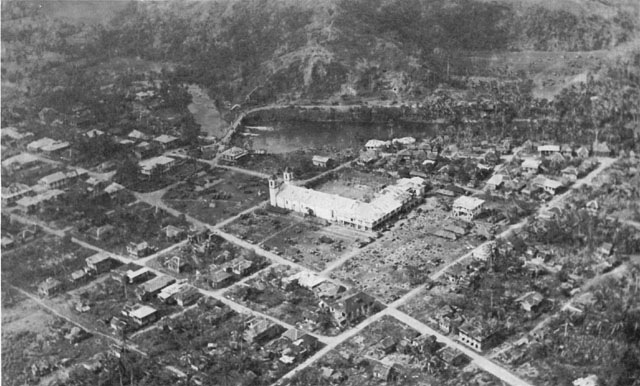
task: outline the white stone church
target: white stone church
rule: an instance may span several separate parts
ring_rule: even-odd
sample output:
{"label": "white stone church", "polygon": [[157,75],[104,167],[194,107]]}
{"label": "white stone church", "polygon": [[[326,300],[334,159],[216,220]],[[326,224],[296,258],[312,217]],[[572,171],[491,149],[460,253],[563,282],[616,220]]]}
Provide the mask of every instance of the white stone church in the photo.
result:
{"label": "white stone church", "polygon": [[389,186],[378,192],[370,202],[364,202],[314,190],[295,185],[293,173],[285,170],[283,182],[273,176],[269,181],[270,202],[272,206],[288,209],[297,212],[314,216],[339,224],[366,231],[374,230],[399,213],[409,209],[421,201],[425,193],[425,186],[424,179],[417,177],[399,179],[395,185]]}

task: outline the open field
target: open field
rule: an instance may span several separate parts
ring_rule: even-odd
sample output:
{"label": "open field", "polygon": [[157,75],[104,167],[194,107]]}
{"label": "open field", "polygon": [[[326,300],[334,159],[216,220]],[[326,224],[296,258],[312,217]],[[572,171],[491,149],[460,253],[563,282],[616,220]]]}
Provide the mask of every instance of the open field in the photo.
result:
{"label": "open field", "polygon": [[233,216],[256,205],[268,197],[268,186],[267,182],[257,177],[247,176],[243,174],[218,168],[192,179],[187,182],[171,188],[162,198],[165,203],[175,209],[185,213],[199,220],[213,225],[220,221]]}
{"label": "open field", "polygon": [[367,292],[386,302],[393,301],[417,286],[429,280],[428,276],[437,266],[449,262],[462,255],[480,242],[468,235],[454,240],[446,239],[430,234],[442,228],[449,214],[441,209],[424,204],[402,219],[374,245],[353,257],[332,272],[332,276],[353,284],[359,289]]}
{"label": "open field", "polygon": [[348,254],[355,253],[359,247],[358,243],[368,240],[369,235],[353,230],[334,225],[320,225],[313,219],[305,219],[300,222],[274,233],[260,244],[264,249],[272,251],[287,259],[314,270],[322,271],[331,263]]}
{"label": "open field", "polygon": [[64,380],[72,367],[88,360],[108,347],[108,343],[104,338],[80,334],[75,337],[66,337],[74,327],[70,323],[43,311],[34,301],[23,298],[10,307],[2,307],[2,385],[46,384],[57,379]]}
{"label": "open field", "polygon": [[258,244],[264,241],[276,232],[293,227],[301,221],[300,217],[295,216],[283,210],[271,210],[267,209],[258,209],[250,213],[244,214],[238,219],[225,226],[223,230],[251,243]]}
{"label": "open field", "polygon": [[52,236],[46,236],[13,251],[3,252],[2,263],[2,280],[13,284],[34,293],[41,282],[50,277],[57,279],[63,282],[68,281],[71,273],[82,268],[85,264],[85,258],[95,253],[94,251],[84,248],[68,240]]}

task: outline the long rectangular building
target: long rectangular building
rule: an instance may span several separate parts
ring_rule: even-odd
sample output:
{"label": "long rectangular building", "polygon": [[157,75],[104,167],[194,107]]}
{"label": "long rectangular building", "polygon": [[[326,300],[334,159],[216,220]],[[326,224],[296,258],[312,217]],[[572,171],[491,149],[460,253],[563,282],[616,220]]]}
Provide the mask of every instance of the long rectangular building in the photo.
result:
{"label": "long rectangular building", "polygon": [[288,209],[297,212],[315,216],[326,220],[361,230],[371,230],[375,229],[400,212],[413,206],[421,200],[425,192],[424,179],[417,177],[399,179],[396,185],[387,187],[377,194],[375,198],[368,203],[332,194],[322,192],[294,185],[291,181],[291,173],[285,172],[285,183],[280,183],[274,179],[270,179],[270,201],[272,206]]}

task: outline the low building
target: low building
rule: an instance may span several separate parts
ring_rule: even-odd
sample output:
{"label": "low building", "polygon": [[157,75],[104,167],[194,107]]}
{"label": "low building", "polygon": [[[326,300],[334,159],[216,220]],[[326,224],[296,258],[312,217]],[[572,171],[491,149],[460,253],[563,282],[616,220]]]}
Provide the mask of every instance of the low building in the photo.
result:
{"label": "low building", "polygon": [[63,288],[63,283],[56,279],[49,277],[38,286],[38,294],[43,297],[49,297],[61,292],[62,292]]}
{"label": "low building", "polygon": [[450,366],[458,367],[466,362],[467,358],[463,353],[455,348],[446,346],[439,350],[437,354],[440,359],[445,363]]}
{"label": "low building", "polygon": [[374,298],[363,292],[358,292],[350,294],[345,294],[341,299],[333,300],[320,300],[319,304],[321,308],[330,312],[338,326],[344,326],[370,314],[370,312],[374,309],[376,302]]}
{"label": "low building", "polygon": [[325,168],[330,167],[333,161],[332,158],[325,156],[314,155],[312,158],[312,162],[314,166]]}
{"label": "low building", "polygon": [[491,347],[495,344],[497,336],[497,331],[494,329],[478,321],[470,320],[458,328],[458,338],[460,342],[473,349],[479,352],[481,352]]}
{"label": "low building", "polygon": [[267,319],[253,317],[245,323],[245,329],[243,335],[244,340],[251,343],[256,342],[264,342],[273,339],[284,332],[284,328],[281,326]]}
{"label": "low building", "polygon": [[119,198],[121,194],[125,192],[125,187],[117,183],[113,182],[108,186],[104,189],[104,193],[108,195],[110,199],[114,200]]}
{"label": "low building", "polygon": [[140,172],[141,174],[149,176],[153,173],[165,173],[172,169],[176,164],[176,160],[173,158],[165,156],[158,156],[149,159],[143,160],[139,162]]}
{"label": "low building", "polygon": [[167,276],[159,276],[155,278],[144,283],[140,285],[136,288],[136,294],[141,301],[145,301],[150,299],[155,296],[163,289],[168,286],[172,284],[176,281],[173,277]]}
{"label": "low building", "polygon": [[16,205],[22,210],[27,213],[32,212],[40,208],[42,204],[56,200],[65,194],[63,191],[56,189],[52,189],[35,196],[27,196],[20,199],[16,201]]}
{"label": "low building", "polygon": [[223,270],[219,270],[210,274],[209,279],[208,277],[210,288],[216,289],[223,288],[233,283],[234,279],[233,275]]}
{"label": "low building", "polygon": [[32,188],[24,184],[18,183],[14,183],[6,187],[2,187],[2,192],[1,196],[3,205],[12,205],[22,198],[29,196],[33,194]]}
{"label": "low building", "polygon": [[134,271],[132,270],[127,271],[125,275],[128,283],[133,284],[148,280],[153,274],[147,267],[143,267]]}
{"label": "low building", "polygon": [[247,151],[241,148],[237,147],[234,146],[222,152],[220,157],[224,161],[230,163],[235,163],[237,162],[242,158],[249,154],[248,153]]}
{"label": "low building", "polygon": [[74,182],[80,177],[80,173],[74,170],[73,171],[65,172],[60,171],[44,177],[38,180],[38,184],[47,188],[48,189],[63,189],[65,188]]}
{"label": "low building", "polygon": [[542,145],[537,147],[537,149],[540,156],[543,157],[549,156],[555,153],[559,153],[560,151],[560,146],[556,145]]}
{"label": "low building", "polygon": [[112,267],[113,261],[108,253],[100,252],[86,258],[86,264],[88,269],[98,274],[104,273],[109,271]]}
{"label": "low building", "polygon": [[482,212],[484,204],[484,200],[478,198],[465,196],[461,196],[454,201],[452,209],[452,213],[454,217],[462,218],[469,221],[473,219]]}
{"label": "low building", "polygon": [[255,262],[242,258],[238,258],[231,263],[228,269],[236,275],[241,276],[245,276],[249,274],[255,267]]}
{"label": "low building", "polygon": [[368,141],[365,145],[366,150],[371,151],[377,151],[385,149],[391,145],[391,141],[384,141],[373,139]]}
{"label": "low building", "polygon": [[126,249],[130,256],[138,258],[147,256],[152,253],[156,250],[147,243],[148,242],[134,243],[133,242],[128,244]]}
{"label": "low building", "polygon": [[194,303],[199,299],[201,295],[199,291],[195,288],[189,286],[181,289],[174,297],[178,306],[185,307]]}
{"label": "low building", "polygon": [[115,233],[115,227],[109,224],[98,227],[93,227],[86,231],[87,236],[95,240],[100,241],[105,240]]}
{"label": "low building", "polygon": [[168,149],[175,147],[179,143],[179,139],[176,137],[164,134],[153,139],[153,141],[161,145],[163,149],[167,150]]}
{"label": "low building", "polygon": [[42,152],[48,155],[54,155],[59,154],[63,151],[70,148],[71,146],[69,142],[63,141],[55,141],[57,142],[47,145],[43,146],[40,150]]}
{"label": "low building", "polygon": [[501,174],[497,174],[492,176],[488,181],[487,179],[486,186],[485,184],[486,189],[494,191],[499,189],[504,186],[505,180],[505,176]]}
{"label": "low building", "polygon": [[138,305],[135,309],[129,312],[129,317],[137,324],[141,326],[147,325],[157,320],[158,316],[158,312],[155,308],[145,305]]}
{"label": "low building", "polygon": [[39,152],[44,147],[49,146],[56,143],[57,141],[53,139],[45,137],[34,141],[27,144],[27,150],[33,152]]}
{"label": "low building", "polygon": [[2,167],[7,169],[11,171],[12,170],[18,170],[22,169],[27,168],[40,162],[39,158],[29,153],[21,153],[14,156],[8,158],[2,161]]}
{"label": "low building", "polygon": [[183,282],[177,282],[164,288],[157,294],[157,298],[161,301],[165,303],[169,303],[175,300],[173,297],[183,289],[189,285]]}

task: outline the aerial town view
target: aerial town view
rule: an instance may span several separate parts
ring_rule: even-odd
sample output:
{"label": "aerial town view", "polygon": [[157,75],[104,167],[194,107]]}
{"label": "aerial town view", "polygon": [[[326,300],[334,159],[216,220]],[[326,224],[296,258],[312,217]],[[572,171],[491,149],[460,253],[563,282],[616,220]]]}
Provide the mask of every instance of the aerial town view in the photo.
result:
{"label": "aerial town view", "polygon": [[640,0],[6,0],[1,2],[1,336],[1,384],[8,386],[192,386],[640,386]]}

